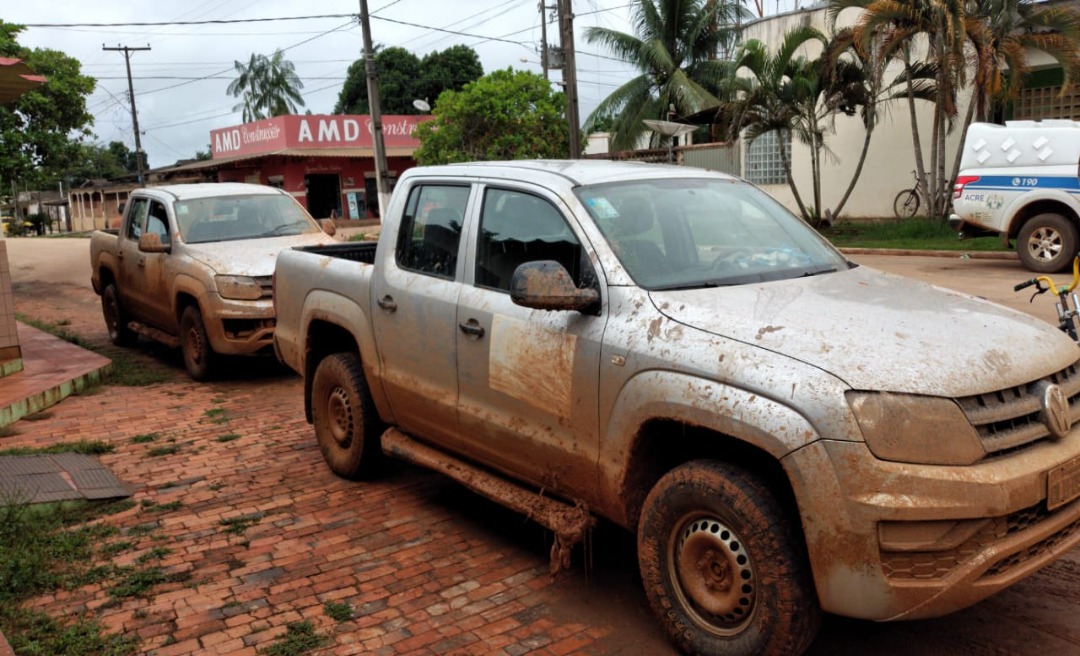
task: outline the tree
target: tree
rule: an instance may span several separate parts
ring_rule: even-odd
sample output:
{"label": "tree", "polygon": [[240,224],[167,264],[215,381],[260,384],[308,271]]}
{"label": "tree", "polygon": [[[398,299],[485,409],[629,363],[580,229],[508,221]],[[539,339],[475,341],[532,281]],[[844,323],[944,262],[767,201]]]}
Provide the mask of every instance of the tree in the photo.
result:
{"label": "tree", "polygon": [[[778,51],[772,55],[761,41],[752,39],[743,44],[736,53],[724,86],[732,99],[723,113],[729,117],[729,135],[734,138],[742,130],[749,143],[765,134],[774,132],[779,135],[781,162],[790,188],[801,213],[808,222],[814,222],[822,216],[820,189],[821,155],[824,148],[824,122],[831,110],[825,100],[825,89],[818,62],[796,54],[808,42],[826,43],[825,36],[811,26],[797,27],[786,34]],[[784,142],[793,135],[810,146],[814,205],[811,211],[806,207],[791,174],[791,163],[788,159]]]}
{"label": "tree", "polygon": [[472,48],[464,45],[456,45],[441,51],[434,51],[425,55],[421,63],[421,78],[416,97],[431,103],[435,101],[444,90],[460,91],[467,83],[477,80],[483,75],[483,69],[477,54]]}
{"label": "tree", "polygon": [[108,144],[107,149],[120,169],[122,173],[136,173],[138,170],[138,162],[136,153],[128,148],[122,141],[113,141]]}
{"label": "tree", "polygon": [[282,50],[276,50],[272,56],[252,54],[246,65],[239,61],[234,61],[234,68],[239,76],[228,85],[227,92],[234,97],[239,97],[243,100],[232,109],[235,111],[243,110],[243,122],[249,122],[270,117],[296,113],[305,104],[299,90],[305,87],[296,73],[293,63],[284,59]]}
{"label": "tree", "polygon": [[90,136],[93,117],[86,109],[86,99],[94,91],[96,80],[82,74],[79,61],[58,51],[38,48],[31,49],[18,45],[17,37],[24,27],[0,21],[0,56],[22,58],[35,72],[48,78],[46,83],[24,94],[13,102],[0,107],[0,178],[9,185],[11,180],[32,177],[34,185],[54,182],[60,174],[74,166],[82,155],[81,140]]}
{"label": "tree", "polygon": [[633,11],[634,35],[602,27],[590,27],[586,32],[586,41],[604,46],[618,58],[632,63],[641,74],[622,85],[601,102],[586,120],[585,130],[590,132],[595,124],[613,116],[612,146],[617,149],[633,149],[645,130],[643,119],[667,119],[670,105],[678,114],[687,115],[721,104],[716,93],[728,69],[725,63],[716,58],[718,51],[730,43],[737,30],[733,25],[748,15],[742,5],[732,0],[636,0]]}
{"label": "tree", "polygon": [[413,155],[421,165],[480,160],[507,160],[533,158],[564,158],[568,156],[569,133],[565,113],[565,96],[552,90],[549,82],[537,74],[509,69],[494,72],[464,86],[461,91],[445,90],[438,98],[433,110],[434,120],[419,124],[416,134],[422,145]]}
{"label": "tree", "polygon": [[[466,45],[456,45],[445,50],[430,53],[422,59],[401,47],[376,48],[375,62],[379,77],[379,92],[382,113],[390,114],[413,115],[421,113],[412,103],[419,98],[432,104],[444,90],[460,90],[466,83],[474,81],[484,74],[477,53]],[[361,59],[349,66],[346,80],[333,111],[346,114],[369,114],[365,61]]]}

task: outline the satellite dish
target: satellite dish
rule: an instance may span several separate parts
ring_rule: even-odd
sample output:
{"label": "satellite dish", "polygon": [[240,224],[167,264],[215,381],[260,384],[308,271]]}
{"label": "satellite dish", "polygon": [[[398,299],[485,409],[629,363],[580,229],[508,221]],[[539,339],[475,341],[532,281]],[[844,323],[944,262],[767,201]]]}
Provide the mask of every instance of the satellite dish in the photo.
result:
{"label": "satellite dish", "polygon": [[647,119],[642,121],[649,129],[664,136],[675,137],[690,133],[696,130],[698,126],[669,121]]}
{"label": "satellite dish", "polygon": [[415,99],[412,103],[414,107],[418,110],[422,112],[429,112],[431,109],[429,103],[424,100],[420,99]]}

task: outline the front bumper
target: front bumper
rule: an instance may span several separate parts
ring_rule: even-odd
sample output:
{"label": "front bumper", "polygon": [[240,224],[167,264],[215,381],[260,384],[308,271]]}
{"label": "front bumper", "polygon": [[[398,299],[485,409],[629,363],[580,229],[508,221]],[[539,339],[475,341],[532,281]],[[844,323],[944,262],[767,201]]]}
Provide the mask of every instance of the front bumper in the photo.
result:
{"label": "front bumper", "polygon": [[211,293],[203,297],[202,304],[203,319],[209,340],[215,352],[227,355],[247,355],[272,353],[275,322],[275,314],[271,298],[254,301],[224,299],[219,294]]}
{"label": "front bumper", "polygon": [[820,441],[790,455],[786,462],[796,491],[818,594],[823,608],[837,614],[871,620],[917,619],[940,616],[965,608],[1026,577],[1080,543],[1080,498],[1047,510],[1048,471],[1080,457],[1080,429],[1058,442],[1039,445],[966,468],[901,464],[877,460],[862,443]]}

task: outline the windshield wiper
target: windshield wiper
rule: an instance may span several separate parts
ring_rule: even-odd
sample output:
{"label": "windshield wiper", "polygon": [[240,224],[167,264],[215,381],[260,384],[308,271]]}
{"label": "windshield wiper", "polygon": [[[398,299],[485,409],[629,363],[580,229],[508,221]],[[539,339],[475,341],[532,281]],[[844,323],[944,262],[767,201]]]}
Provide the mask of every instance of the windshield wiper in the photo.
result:
{"label": "windshield wiper", "polygon": [[827,273],[833,273],[837,271],[836,267],[830,266],[822,268],[811,270],[805,272],[799,277],[809,277]]}
{"label": "windshield wiper", "polygon": [[706,281],[694,283],[685,283],[666,286],[651,287],[650,291],[673,291],[714,288],[724,286],[730,286],[730,284],[713,281]]}
{"label": "windshield wiper", "polygon": [[289,233],[284,230],[297,227],[297,224],[283,224],[257,236],[260,237],[266,237],[289,234]]}

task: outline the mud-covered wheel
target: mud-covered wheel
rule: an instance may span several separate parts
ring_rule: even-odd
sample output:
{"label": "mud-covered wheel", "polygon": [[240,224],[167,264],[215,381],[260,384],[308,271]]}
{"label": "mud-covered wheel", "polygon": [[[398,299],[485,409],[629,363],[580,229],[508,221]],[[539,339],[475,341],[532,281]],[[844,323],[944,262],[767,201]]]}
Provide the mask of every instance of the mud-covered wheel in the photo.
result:
{"label": "mud-covered wheel", "polygon": [[1077,227],[1065,217],[1054,213],[1045,213],[1033,217],[1027,221],[1019,231],[1017,241],[1017,251],[1024,266],[1030,270],[1041,273],[1052,273],[1064,270],[1070,267],[1078,247]]}
{"label": "mud-covered wheel", "polygon": [[216,354],[213,350],[207,335],[201,312],[197,306],[192,305],[185,308],[181,316],[180,329],[180,335],[181,349],[186,370],[193,380],[202,381],[209,379],[214,372],[216,361]]}
{"label": "mud-covered wheel", "polygon": [[645,500],[638,529],[639,562],[645,590],[653,609],[671,639],[686,653],[701,654],[794,656],[803,652],[813,641],[820,623],[820,612],[801,538],[775,498],[757,478],[741,468],[720,461],[693,461],[671,471],[659,480]]}
{"label": "mud-covered wheel", "polygon": [[311,403],[315,433],[324,459],[335,474],[354,481],[372,476],[381,457],[380,438],[381,426],[358,356],[352,353],[337,353],[326,357],[317,365],[312,382]]}
{"label": "mud-covered wheel", "polygon": [[137,334],[128,327],[129,320],[123,307],[115,284],[109,283],[105,287],[102,293],[102,310],[109,337],[113,344],[119,346],[128,346],[136,342]]}

